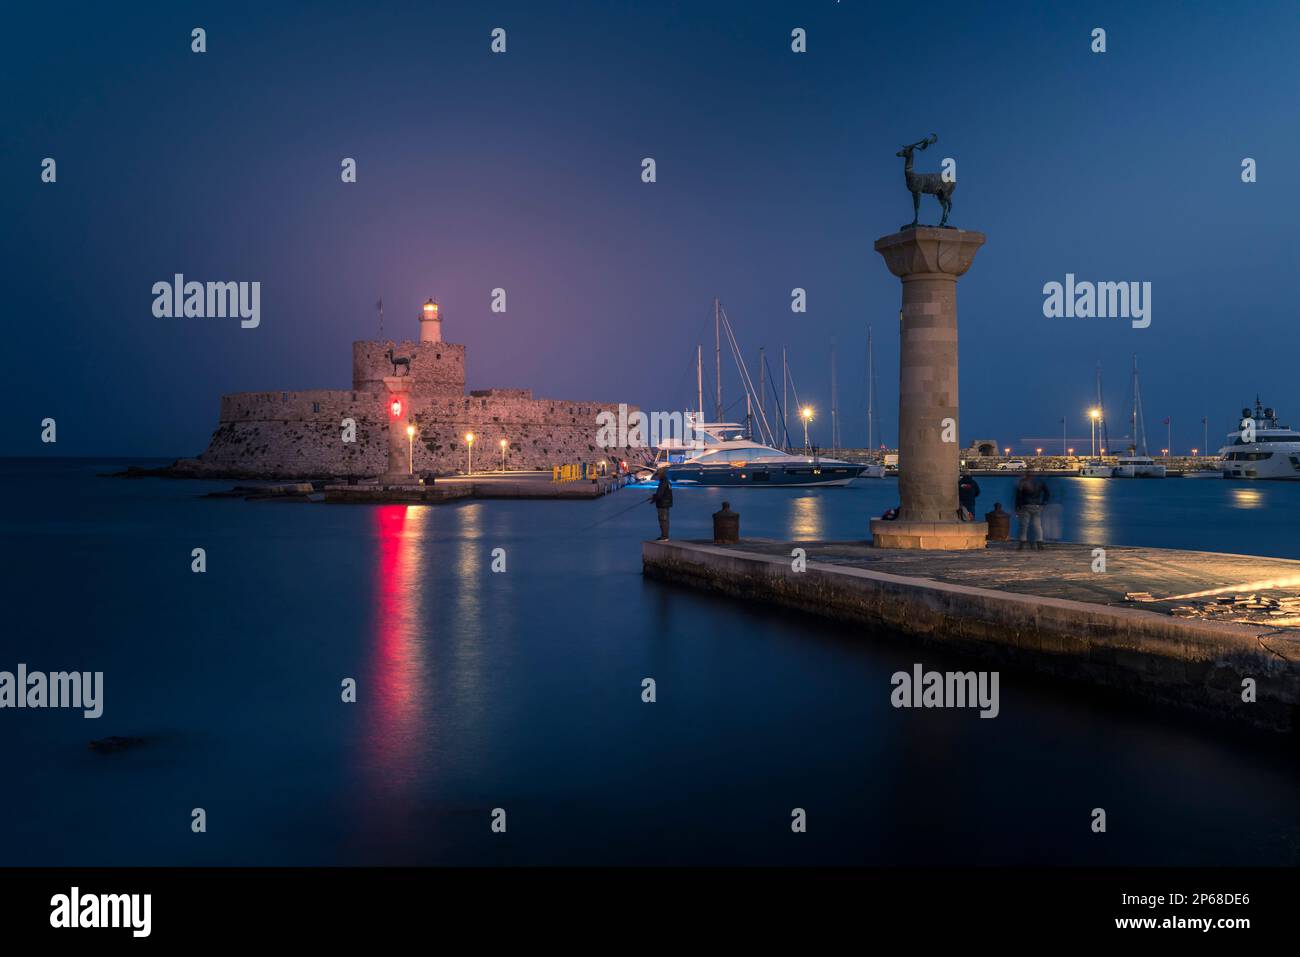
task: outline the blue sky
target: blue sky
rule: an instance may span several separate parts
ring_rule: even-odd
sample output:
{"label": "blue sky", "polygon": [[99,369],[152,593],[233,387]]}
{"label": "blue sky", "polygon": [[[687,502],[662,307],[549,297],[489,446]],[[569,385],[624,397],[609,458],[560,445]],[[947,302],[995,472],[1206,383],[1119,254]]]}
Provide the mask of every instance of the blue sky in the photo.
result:
{"label": "blue sky", "polygon": [[[998,4],[538,2],[518,3],[30,5],[10,12],[0,49],[5,108],[0,176],[6,326],[3,371],[10,395],[0,426],[0,454],[41,454],[39,420],[57,418],[60,454],[195,455],[215,426],[221,392],[350,386],[350,341],[375,335],[374,300],[385,299],[387,329],[415,335],[417,306],[432,294],[443,304],[445,337],[468,345],[469,387],[530,387],[543,396],[632,402],[653,410],[693,405],[695,342],[711,347],[710,302],[720,296],[750,359],[788,347],[801,398],[828,412],[830,343],[839,344],[839,404],[845,444],[865,442],[864,333],[873,323],[886,437],[896,438],[898,288],[871,243],[912,218],[897,149],[934,131],[940,142],[916,159],[921,171],[958,161],[952,223],[989,239],[960,286],[962,439],[1060,435],[1061,415],[1085,438],[1096,362],[1102,361],[1113,420],[1123,417],[1131,353],[1138,353],[1152,446],[1172,415],[1176,449],[1202,445],[1201,416],[1220,434],[1255,393],[1298,421],[1293,163],[1300,154],[1300,11],[1295,4]],[[153,317],[151,285],[180,272],[193,279],[261,281],[262,325]],[[1044,318],[1042,285],[1070,273],[1087,280],[1152,282],[1152,323]],[[341,158],[357,158],[358,183],[340,182]],[[808,290],[808,313],[790,312],[790,289]],[[190,53],[192,27],[207,29],[208,53]],[[58,183],[40,182],[41,159],[58,160]],[[807,29],[808,53],[790,52],[792,28]],[[507,29],[507,53],[491,54],[489,32]],[[507,289],[507,313],[489,311],[492,288]],[[1241,183],[1242,158],[1258,161],[1258,183]],[[656,158],[658,182],[640,182],[641,159]],[[1092,28],[1107,29],[1107,53],[1090,52]],[[923,197],[922,221],[937,222],[937,203]],[[724,373],[728,402],[739,395],[733,373]],[[829,441],[824,410],[813,437]]]}

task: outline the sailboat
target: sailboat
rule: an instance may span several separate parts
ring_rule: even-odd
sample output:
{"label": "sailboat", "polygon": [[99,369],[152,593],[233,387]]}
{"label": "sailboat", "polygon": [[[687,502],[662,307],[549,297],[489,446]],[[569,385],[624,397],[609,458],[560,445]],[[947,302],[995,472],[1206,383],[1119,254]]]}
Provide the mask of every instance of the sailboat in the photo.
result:
{"label": "sailboat", "polygon": [[[1099,361],[1096,368],[1096,404],[1090,412],[1092,420],[1093,455],[1097,456],[1098,440],[1100,440],[1100,448],[1103,455],[1108,442],[1108,435],[1102,389],[1101,364]],[[1105,463],[1101,458],[1095,457],[1085,462],[1079,473],[1081,477],[1107,478],[1113,477],[1114,467]]]}
{"label": "sailboat", "polygon": [[[1157,463],[1147,452],[1145,425],[1142,410],[1136,353],[1134,354],[1132,373],[1133,405],[1131,415],[1131,434],[1133,443],[1128,450],[1128,454],[1119,456],[1112,475],[1116,478],[1166,478],[1166,467]],[[1141,455],[1137,452],[1140,434],[1141,440]]]}

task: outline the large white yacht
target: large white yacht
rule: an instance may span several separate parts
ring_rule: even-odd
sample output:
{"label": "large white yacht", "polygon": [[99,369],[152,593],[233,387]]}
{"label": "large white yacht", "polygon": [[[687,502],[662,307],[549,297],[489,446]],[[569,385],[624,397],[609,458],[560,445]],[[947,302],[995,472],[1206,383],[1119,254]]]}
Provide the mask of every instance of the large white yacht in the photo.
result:
{"label": "large white yacht", "polygon": [[693,442],[665,441],[659,445],[655,463],[646,472],[666,468],[670,482],[681,485],[724,486],[845,486],[858,477],[884,478],[885,466],[856,464],[815,454],[789,453],[754,441],[745,435],[745,427],[737,423],[696,423],[688,412],[687,417],[693,433]]}
{"label": "large white yacht", "polygon": [[1262,407],[1257,396],[1255,409],[1242,408],[1242,426],[1227,435],[1228,444],[1219,450],[1221,468],[1225,478],[1272,480],[1300,480],[1300,433],[1280,423],[1274,409]]}

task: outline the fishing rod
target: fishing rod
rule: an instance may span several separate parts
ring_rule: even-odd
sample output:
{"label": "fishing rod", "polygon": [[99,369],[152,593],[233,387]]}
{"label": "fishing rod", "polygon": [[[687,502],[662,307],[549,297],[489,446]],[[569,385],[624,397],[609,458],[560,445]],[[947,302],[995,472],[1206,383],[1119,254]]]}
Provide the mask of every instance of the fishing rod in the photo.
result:
{"label": "fishing rod", "polygon": [[625,514],[635,508],[650,502],[654,500],[654,495],[652,495],[644,500],[640,500],[625,508],[582,529],[583,532],[590,530],[608,521]]}

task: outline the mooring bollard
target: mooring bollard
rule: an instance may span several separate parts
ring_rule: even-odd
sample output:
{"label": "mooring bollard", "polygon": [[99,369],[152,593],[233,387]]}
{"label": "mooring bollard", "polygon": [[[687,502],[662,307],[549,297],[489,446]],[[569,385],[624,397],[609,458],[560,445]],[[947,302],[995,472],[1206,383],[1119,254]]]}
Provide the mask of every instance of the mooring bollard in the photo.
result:
{"label": "mooring bollard", "polygon": [[733,543],[739,541],[739,524],[740,518],[738,512],[731,511],[729,502],[723,501],[721,510],[713,513],[713,539],[715,543]]}
{"label": "mooring bollard", "polygon": [[992,541],[1005,541],[1009,539],[1010,529],[1010,513],[1003,511],[1000,503],[995,503],[994,510],[986,513],[986,521],[988,525],[987,540]]}

